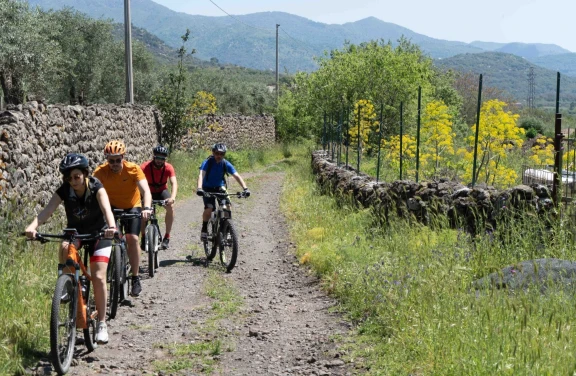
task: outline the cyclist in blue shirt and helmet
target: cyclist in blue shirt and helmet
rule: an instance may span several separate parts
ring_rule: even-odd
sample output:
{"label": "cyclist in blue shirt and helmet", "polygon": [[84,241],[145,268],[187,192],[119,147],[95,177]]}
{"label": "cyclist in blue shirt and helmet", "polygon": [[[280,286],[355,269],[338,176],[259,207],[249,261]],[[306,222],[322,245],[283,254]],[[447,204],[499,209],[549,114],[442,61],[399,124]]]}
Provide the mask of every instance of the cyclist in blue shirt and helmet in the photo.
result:
{"label": "cyclist in blue shirt and helmet", "polygon": [[215,208],[215,197],[205,197],[205,192],[224,192],[226,188],[225,174],[231,174],[243,189],[245,198],[251,195],[244,181],[230,162],[224,159],[227,149],[224,143],[216,143],[212,148],[212,156],[203,161],[200,170],[197,186],[197,195],[202,196],[204,203],[204,210],[202,218],[201,240],[204,241],[207,237],[207,226],[212,212]]}

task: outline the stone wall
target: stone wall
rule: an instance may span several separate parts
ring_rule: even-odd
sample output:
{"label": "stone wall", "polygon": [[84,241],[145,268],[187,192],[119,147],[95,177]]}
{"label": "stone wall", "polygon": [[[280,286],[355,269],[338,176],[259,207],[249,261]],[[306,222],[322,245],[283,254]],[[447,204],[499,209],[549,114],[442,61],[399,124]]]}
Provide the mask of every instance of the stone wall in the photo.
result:
{"label": "stone wall", "polygon": [[202,123],[198,131],[190,132],[183,140],[181,146],[187,149],[207,149],[217,142],[222,142],[226,144],[230,150],[237,150],[243,148],[258,148],[273,145],[276,139],[275,124],[275,120],[273,116],[265,115],[245,116],[241,115],[210,115],[202,118]]}
{"label": "stone wall", "polygon": [[91,170],[104,161],[103,149],[107,142],[114,139],[124,140],[127,146],[127,160],[140,162],[150,157],[150,151],[157,143],[157,123],[154,115],[155,109],[149,106],[131,105],[118,106],[110,105],[88,106],[45,105],[37,102],[29,102],[22,106],[14,107],[0,113],[0,193],[3,200],[16,197],[23,201],[35,201],[43,206],[47,201],[56,187],[61,183],[58,166],[63,156],[70,152],[77,152],[86,155],[90,162]]}
{"label": "stone wall", "polygon": [[[154,107],[138,105],[96,105],[87,107],[62,105],[47,105],[36,102],[30,102],[17,106],[9,106],[7,111],[0,111],[0,202],[5,203],[7,199],[18,198],[20,202],[34,201],[41,206],[45,205],[54,190],[62,180],[57,168],[63,156],[70,152],[78,152],[87,156],[90,162],[91,170],[104,161],[103,149],[107,142],[114,139],[123,140],[127,146],[127,160],[140,163],[150,157],[152,148],[158,143],[158,135],[161,129],[161,119]],[[224,142],[232,149],[259,147],[271,145],[275,142],[275,124],[273,116],[256,116],[224,115],[222,116],[207,116],[199,132],[191,133],[182,140],[182,146],[188,149],[206,148],[217,142]]]}
{"label": "stone wall", "polygon": [[555,213],[549,190],[544,186],[536,184],[529,186],[521,185],[505,190],[497,190],[492,187],[479,185],[474,188],[469,188],[457,182],[442,179],[435,182],[414,182],[405,180],[388,183],[382,182],[376,183],[373,177],[363,174],[358,174],[350,167],[338,166],[332,161],[328,160],[328,154],[322,150],[312,153],[312,168],[320,185],[341,196],[351,197],[361,206],[374,208],[386,222],[391,214],[420,221],[429,225],[438,214],[447,217],[451,226],[465,229],[471,233],[495,229],[500,221],[511,216],[521,217],[526,211],[539,214],[548,219]]}

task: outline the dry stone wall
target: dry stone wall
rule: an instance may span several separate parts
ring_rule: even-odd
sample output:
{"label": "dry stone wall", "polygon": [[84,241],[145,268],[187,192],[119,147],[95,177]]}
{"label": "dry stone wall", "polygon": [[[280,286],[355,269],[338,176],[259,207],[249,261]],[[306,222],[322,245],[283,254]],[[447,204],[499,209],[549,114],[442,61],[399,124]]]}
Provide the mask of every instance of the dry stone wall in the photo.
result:
{"label": "dry stone wall", "polygon": [[[90,162],[91,170],[104,161],[103,148],[108,141],[114,139],[123,140],[127,146],[127,159],[139,163],[150,157],[151,150],[158,142],[162,127],[161,118],[154,107],[139,105],[99,105],[89,106],[47,105],[33,101],[23,105],[9,106],[7,110],[0,112],[0,203],[4,205],[9,200],[14,198],[21,202],[34,201],[36,209],[46,204],[54,190],[61,183],[58,165],[63,156],[70,152],[77,152],[86,155]],[[181,145],[188,149],[205,148],[216,142],[225,142],[233,149],[260,147],[275,143],[275,125],[274,118],[270,116],[255,116],[226,115],[222,116],[207,116],[199,132],[191,133],[184,137]]]}
{"label": "dry stone wall", "polygon": [[499,190],[486,186],[468,187],[457,182],[441,179],[435,182],[416,182],[404,180],[390,183],[376,183],[372,177],[364,174],[357,174],[354,169],[338,165],[328,159],[328,154],[322,150],[312,153],[312,168],[320,185],[339,195],[351,197],[361,206],[374,208],[381,216],[382,220],[387,221],[390,215],[395,214],[401,217],[414,219],[429,225],[437,215],[447,216],[452,227],[462,228],[471,233],[493,230],[501,223],[512,216],[521,217],[527,211],[538,214],[547,220],[551,218],[555,213],[549,190],[544,186],[536,184],[529,186],[521,185],[505,190]]}
{"label": "dry stone wall", "polygon": [[218,142],[223,142],[232,150],[244,148],[259,148],[269,146],[274,144],[276,138],[275,125],[275,120],[273,116],[265,115],[246,116],[240,115],[210,115],[202,118],[202,123],[200,127],[197,131],[191,132],[182,140],[182,147],[188,149],[206,149]]}
{"label": "dry stone wall", "polygon": [[140,162],[149,157],[151,148],[157,144],[157,122],[154,115],[155,109],[149,106],[131,105],[118,106],[110,105],[88,106],[45,105],[37,102],[29,102],[22,106],[15,107],[0,113],[0,192],[3,200],[16,198],[23,202],[31,200],[44,206],[54,190],[62,180],[57,168],[63,156],[70,152],[77,152],[86,155],[90,162],[91,170],[104,161],[103,149],[107,142],[113,139],[123,139],[127,145],[127,160]]}

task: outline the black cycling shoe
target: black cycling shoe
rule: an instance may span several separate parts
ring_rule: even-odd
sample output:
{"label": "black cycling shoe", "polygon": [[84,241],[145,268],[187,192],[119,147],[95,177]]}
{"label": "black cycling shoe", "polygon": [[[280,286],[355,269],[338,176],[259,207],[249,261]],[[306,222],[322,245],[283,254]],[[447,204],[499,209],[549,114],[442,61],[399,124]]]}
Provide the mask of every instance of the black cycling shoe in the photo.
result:
{"label": "black cycling shoe", "polygon": [[132,284],[131,295],[134,296],[139,296],[142,290],[142,289],[139,276],[132,276]]}
{"label": "black cycling shoe", "polygon": [[169,247],[169,243],[170,239],[168,238],[164,238],[162,241],[161,245],[162,249],[168,249]]}

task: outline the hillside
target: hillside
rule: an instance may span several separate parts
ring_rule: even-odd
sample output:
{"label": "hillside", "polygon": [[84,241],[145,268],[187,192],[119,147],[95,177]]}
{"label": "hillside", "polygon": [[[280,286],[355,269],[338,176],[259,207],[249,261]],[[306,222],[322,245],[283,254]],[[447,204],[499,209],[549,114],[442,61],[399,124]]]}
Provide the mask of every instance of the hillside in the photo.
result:
{"label": "hillside", "polygon": [[544,56],[528,59],[533,63],[540,66],[553,70],[558,71],[565,75],[576,77],[576,53],[567,53],[563,54]]}
{"label": "hillside", "polygon": [[[530,67],[534,67],[536,97],[541,99],[541,104],[549,105],[555,101],[556,85],[556,72],[537,66],[522,58],[514,55],[497,52],[487,52],[478,54],[462,54],[447,59],[435,60],[435,64],[441,68],[474,73],[478,74],[482,73],[484,78],[484,85],[497,87],[511,94],[522,103],[526,103],[528,91],[527,75]],[[576,100],[576,78],[563,75],[561,83],[561,100],[565,106],[569,102]]]}

